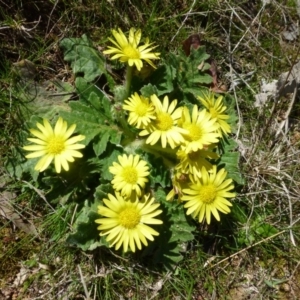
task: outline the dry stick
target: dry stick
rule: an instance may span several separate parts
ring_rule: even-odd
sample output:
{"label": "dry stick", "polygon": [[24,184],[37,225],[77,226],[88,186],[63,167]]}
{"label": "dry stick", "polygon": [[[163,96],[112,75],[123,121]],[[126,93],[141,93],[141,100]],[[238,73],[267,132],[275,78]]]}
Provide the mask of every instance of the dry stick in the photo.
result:
{"label": "dry stick", "polygon": [[190,8],[190,9],[186,15],[185,18],[179,28],[175,34],[172,38],[170,42],[172,43],[175,38],[178,34],[182,27],[183,27],[189,16],[189,15],[191,12],[196,2],[196,0],[194,0]]}
{"label": "dry stick", "polygon": [[[48,32],[48,30],[50,23],[51,18],[54,11],[59,1],[60,0],[56,0],[56,2],[55,2],[53,7],[51,11],[49,16],[47,25],[46,29],[46,33]],[[45,38],[49,35],[52,30],[51,28],[51,31],[47,34],[46,35]]]}
{"label": "dry stick", "polygon": [[230,256],[223,259],[214,265],[209,267],[209,269],[213,268],[226,261],[252,248],[262,243],[274,238],[275,237],[285,232],[288,229],[285,229],[269,237],[258,242],[243,249],[231,255]]}
{"label": "dry stick", "polygon": [[300,262],[297,262],[297,264],[294,270],[289,278],[290,281],[294,276],[296,272],[298,267],[299,267],[300,263]]}
{"label": "dry stick", "polygon": [[[228,49],[230,57],[230,73],[231,78],[232,80],[233,76],[232,70],[233,72],[232,63],[232,55],[233,51],[232,53],[231,49],[230,37],[231,33],[231,27],[233,16],[233,12],[232,10],[230,17],[230,22],[228,36]],[[238,139],[240,131],[241,125],[241,113],[239,107],[236,93],[234,84],[233,86],[233,88],[235,99],[236,105],[239,119],[238,128],[236,135],[236,140]]]}
{"label": "dry stick", "polygon": [[298,84],[296,82],[296,84],[293,95],[292,100],[289,105],[284,117],[284,120],[280,123],[279,128],[276,133],[275,136],[276,138],[282,130],[285,125],[287,126],[288,122],[288,118],[290,114],[296,98],[298,88]]}
{"label": "dry stick", "polygon": [[[51,209],[55,214],[56,212],[56,211],[53,207],[47,200],[45,196],[42,192],[42,191],[33,186],[32,184],[26,181],[22,180],[22,182],[24,182],[26,184],[38,194],[46,203]],[[60,215],[60,219],[64,221],[65,221],[63,217],[61,216]],[[67,224],[70,226],[73,224],[71,223],[72,224]],[[73,216],[72,218],[72,223],[73,221]],[[77,210],[77,205],[76,208]]]}
{"label": "dry stick", "polygon": [[75,218],[78,206],[78,204],[76,204],[74,210],[71,220],[70,224],[72,227]]}
{"label": "dry stick", "polygon": [[22,182],[26,184],[38,194],[46,203],[52,210],[55,214],[56,212],[56,211],[47,200],[43,193],[38,189],[35,187],[30,183],[26,181],[22,180]]}
{"label": "dry stick", "polygon": [[[243,35],[234,48],[233,53],[245,37],[248,32],[249,32],[253,39],[256,43],[258,45],[260,45],[260,43],[254,35],[250,30],[251,26],[258,17],[262,12],[263,11],[266,4],[263,4],[262,8],[260,10],[252,21],[250,25],[246,25],[242,18],[238,15],[232,6],[226,1],[231,10],[239,20],[247,29]],[[268,55],[269,56],[274,57],[276,56],[271,55],[270,52],[266,51],[266,50],[262,48],[260,49]],[[246,11],[240,8],[242,11],[243,12],[250,18],[251,16],[248,15]]]}
{"label": "dry stick", "polygon": [[[243,35],[240,39],[238,43],[237,43],[232,51],[232,54],[236,50],[242,41],[245,37],[248,32],[250,32],[253,38],[255,39],[255,38],[251,32],[250,31],[251,27],[259,16],[264,9],[265,5],[264,3],[262,7],[260,10],[254,18],[251,23],[248,27]],[[227,1],[228,5],[232,8],[232,11],[241,22],[243,23],[243,22],[239,16],[235,11],[230,5]],[[257,40],[255,41],[257,42],[255,43],[260,44]],[[247,27],[245,24],[244,25]]]}
{"label": "dry stick", "polygon": [[[285,181],[281,181],[281,184],[286,193],[289,203],[289,212],[290,222],[290,226],[291,226],[293,218],[293,214],[292,207],[291,199],[289,191],[286,186],[284,182]],[[291,243],[295,246],[296,246],[295,240],[293,234],[292,229],[289,230],[290,234]]]}
{"label": "dry stick", "polygon": [[83,277],[82,271],[80,266],[78,263],[77,267],[79,271],[81,282],[83,286],[86,297],[86,300],[91,300],[89,293],[87,289],[87,287]]}
{"label": "dry stick", "polygon": [[226,258],[225,258],[214,265],[208,268],[210,268],[210,269],[217,266],[223,262],[228,260],[247,250],[256,246],[271,239],[272,239],[277,236],[292,228],[292,226],[300,221],[300,217],[293,222],[291,224],[288,228],[277,233],[269,237],[258,242],[243,249],[233,254]]}
{"label": "dry stick", "polygon": [[298,58],[300,51],[300,45],[295,56],[292,64],[289,71],[284,83],[283,83],[278,92],[274,100],[274,102],[273,106],[271,110],[271,114],[265,126],[263,127],[259,136],[255,142],[251,152],[250,156],[254,157],[255,154],[258,148],[259,143],[263,135],[266,131],[264,130],[269,127],[275,113],[275,108],[276,110],[279,98],[279,97],[287,82],[289,77],[291,74],[293,67],[296,63],[296,61]]}
{"label": "dry stick", "polygon": [[[247,27],[236,12],[235,11],[233,7],[226,1],[229,6],[231,9],[230,22],[228,36],[228,49],[230,57],[230,75],[232,79],[233,77],[233,72],[234,70],[232,66],[232,55],[238,47],[243,39],[244,39],[246,35],[250,30],[251,26],[256,20],[264,9],[265,5],[262,6],[262,7],[255,17],[252,21],[250,26],[248,26],[248,27],[243,35],[237,44],[235,45],[233,51],[231,48],[230,38],[233,15],[233,14]],[[236,102],[237,110],[239,118],[240,121],[238,125],[238,129],[236,135],[236,139],[238,139],[240,131],[241,125],[241,114],[238,103],[237,98],[236,89],[235,91],[235,87],[233,84],[233,90]],[[245,82],[248,87],[249,88],[253,91],[251,87]],[[252,36],[253,36],[251,32],[250,32]]]}

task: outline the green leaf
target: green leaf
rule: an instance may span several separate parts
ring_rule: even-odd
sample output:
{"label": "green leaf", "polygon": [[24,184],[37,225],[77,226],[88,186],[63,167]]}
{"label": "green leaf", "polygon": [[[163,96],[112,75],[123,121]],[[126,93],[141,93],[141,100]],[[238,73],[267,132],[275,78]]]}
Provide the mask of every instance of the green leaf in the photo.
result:
{"label": "green leaf", "polygon": [[235,202],[232,202],[233,206],[231,208],[231,213],[236,221],[241,224],[245,224],[247,221],[247,214],[246,214],[244,209],[239,203]]}
{"label": "green leaf", "polygon": [[74,225],[75,233],[69,235],[66,241],[70,246],[76,246],[80,248],[84,251],[89,251],[93,250],[98,247],[103,246],[107,246],[107,243],[104,237],[100,238],[97,228],[98,225],[94,222],[99,216],[97,212],[97,207],[103,203],[99,200],[95,200],[91,205],[86,199],[84,206],[76,220]]}
{"label": "green leaf", "polygon": [[[60,114],[63,118],[65,120],[70,124],[76,124],[77,131],[84,135],[85,139],[81,143],[87,144],[95,137],[108,131],[114,130],[118,132],[118,128],[115,125],[115,128],[111,128],[111,127],[103,124],[104,120],[100,118],[100,116],[96,114],[96,112],[88,106],[82,103],[83,102],[70,102],[70,107],[72,108],[72,112],[60,112]],[[95,142],[97,143],[101,142],[99,140]]]}
{"label": "green leaf", "polygon": [[92,43],[85,34],[81,38],[66,38],[61,41],[60,45],[64,51],[64,59],[72,64],[71,66],[75,75],[79,74],[83,74],[83,77],[89,82],[93,81],[97,77],[99,77],[104,74],[106,78],[111,89],[113,88],[114,84],[114,80],[107,71],[105,65],[105,58],[94,48]]}
{"label": "green leaf", "polygon": [[195,74],[194,77],[190,78],[189,78],[188,82],[189,86],[192,86],[196,84],[208,84],[212,83],[212,77],[210,75],[206,74]]}
{"label": "green leaf", "polygon": [[[251,221],[247,223],[247,230],[243,227],[238,231],[237,236],[237,241],[238,241],[240,245],[244,245],[248,246],[261,240],[272,236],[276,234],[278,231],[275,227],[267,223],[262,216],[255,214],[251,217]],[[248,221],[248,217],[247,220],[245,221]],[[247,222],[242,223],[243,224]]]}
{"label": "green leaf", "polygon": [[23,160],[19,155],[18,157],[9,157],[6,163],[6,168],[10,175],[19,179],[21,179],[22,178],[24,173],[29,173],[34,181],[37,181],[40,173],[39,172],[34,170],[34,168],[40,158],[30,159]]}
{"label": "green leaf", "polygon": [[85,136],[85,140],[81,142],[87,144],[91,141],[93,141],[93,148],[97,156],[101,155],[106,149],[108,142],[119,145],[122,137],[122,132],[117,125],[113,123],[109,100],[104,93],[104,92],[97,88],[93,85],[89,84],[83,79],[76,79],[76,86],[78,87],[81,101],[71,101],[69,104],[72,110],[71,112],[63,111],[59,114],[70,124],[76,124],[78,131]]}
{"label": "green leaf", "polygon": [[75,84],[78,93],[81,101],[82,101],[94,108],[97,113],[101,113],[102,117],[110,120],[112,117],[112,110],[111,112],[112,103],[110,99],[108,97],[105,92],[95,85],[88,82],[83,78],[80,77],[76,79]]}
{"label": "green leaf", "polygon": [[110,134],[109,131],[105,131],[103,135],[100,135],[96,137],[95,142],[93,145],[93,147],[94,151],[97,156],[101,155],[105,150],[108,142],[110,138]]}
{"label": "green leaf", "polygon": [[105,155],[105,153],[102,155],[106,158],[104,159],[103,160],[103,165],[101,169],[101,178],[107,180],[111,181],[113,177],[113,176],[109,171],[109,167],[113,165],[111,164],[114,162],[118,162],[118,156],[122,154],[122,152],[121,148],[119,149],[115,149],[111,151],[111,149],[108,149],[109,154]]}
{"label": "green leaf", "polygon": [[[204,95],[203,94],[203,91],[208,89],[202,87],[198,88],[200,87],[187,87],[184,89],[185,93],[190,93],[194,95],[195,97],[200,96]],[[197,105],[200,106],[202,105],[197,99]]]}
{"label": "green leaf", "polygon": [[162,263],[166,268],[170,269],[174,267],[174,265],[183,259],[183,253],[186,252],[187,243],[193,240],[195,236],[191,233],[197,228],[188,219],[182,205],[175,202],[167,202],[165,199],[166,195],[163,189],[158,189],[155,193],[155,197],[158,202],[160,202],[163,213],[158,217],[164,221],[163,225],[155,227],[155,230],[159,231],[160,235],[144,250],[142,255],[145,256],[152,255],[153,264]]}
{"label": "green leaf", "polygon": [[175,80],[176,71],[173,66],[166,65],[164,65],[160,67],[151,75],[150,80],[151,84],[155,86],[157,90],[156,94],[159,96],[165,94],[170,93],[174,90],[173,83],[174,78]]}
{"label": "green leaf", "polygon": [[141,88],[141,94],[145,97],[149,98],[151,95],[156,94],[157,96],[158,92],[158,91],[156,87],[151,84],[149,84]]}
{"label": "green leaf", "polygon": [[220,158],[217,163],[220,166],[224,167],[228,173],[228,176],[238,183],[238,184],[243,185],[245,184],[244,179],[241,174],[239,166],[240,154],[237,150],[236,151],[238,144],[231,138],[227,139],[221,139],[220,142],[220,150],[221,154]]}
{"label": "green leaf", "polygon": [[151,171],[150,175],[149,175],[151,187],[155,187],[156,183],[163,187],[166,187],[171,185],[171,177],[169,168],[165,165],[164,160],[162,157],[158,157],[154,155],[147,153],[146,152],[143,156],[143,160],[144,159],[149,163]]}
{"label": "green leaf", "polygon": [[54,203],[59,203],[63,204],[69,201],[82,201],[82,198],[85,198],[91,191],[91,186],[90,184],[94,182],[96,178],[99,178],[100,169],[102,165],[100,161],[94,158],[90,159],[86,159],[86,154],[84,157],[76,160],[72,163],[68,164],[70,168],[68,172],[62,171],[59,175],[54,172],[54,166],[46,170],[43,174],[42,181],[47,187],[47,198],[50,202]]}
{"label": "green leaf", "polygon": [[205,62],[209,57],[210,59],[210,55],[206,53],[205,47],[203,46],[200,47],[196,49],[192,47],[191,50],[189,58],[188,56],[188,61],[191,63],[198,63],[198,65],[196,64],[197,69],[201,62]]}
{"label": "green leaf", "polygon": [[114,88],[114,99],[116,103],[123,103],[124,99],[126,99],[127,95],[127,91],[125,87],[121,85],[119,85]]}
{"label": "green leaf", "polygon": [[106,183],[108,184],[100,184],[96,189],[95,194],[95,198],[99,200],[103,200],[101,199],[106,198],[108,193],[114,194],[114,191],[112,187],[111,183]]}
{"label": "green leaf", "polygon": [[200,47],[197,49],[191,49],[191,53],[189,57],[186,57],[185,53],[180,50],[178,55],[172,54],[169,55],[168,63],[170,66],[170,73],[172,74],[174,90],[176,91],[179,90],[184,94],[190,93],[194,93],[194,90],[202,87],[200,86],[207,85],[212,83],[212,77],[206,72],[210,68],[210,64],[205,61],[210,57],[205,51],[205,47]]}

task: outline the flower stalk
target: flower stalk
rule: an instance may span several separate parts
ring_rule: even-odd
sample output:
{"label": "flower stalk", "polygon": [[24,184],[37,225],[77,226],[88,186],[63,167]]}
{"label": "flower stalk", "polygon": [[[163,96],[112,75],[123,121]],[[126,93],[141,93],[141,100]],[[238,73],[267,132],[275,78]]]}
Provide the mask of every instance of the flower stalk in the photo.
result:
{"label": "flower stalk", "polygon": [[130,96],[131,84],[133,73],[133,67],[128,65],[127,66],[126,71],[125,84],[125,88],[126,92],[125,93],[125,97],[122,102],[122,105],[126,99]]}

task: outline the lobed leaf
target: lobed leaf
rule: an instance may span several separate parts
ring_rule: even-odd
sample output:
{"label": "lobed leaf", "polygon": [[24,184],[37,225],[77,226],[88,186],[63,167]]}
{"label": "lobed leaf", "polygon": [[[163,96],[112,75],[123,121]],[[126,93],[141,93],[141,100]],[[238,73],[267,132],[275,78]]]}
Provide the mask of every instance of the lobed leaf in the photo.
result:
{"label": "lobed leaf", "polygon": [[101,246],[107,246],[107,243],[103,237],[101,239],[99,236],[99,232],[97,229],[97,225],[95,221],[99,216],[97,212],[97,207],[103,202],[96,200],[90,204],[88,200],[86,200],[84,206],[81,210],[74,224],[75,232],[69,235],[66,241],[69,245],[78,247],[85,251],[90,251],[95,249]]}
{"label": "lobed leaf", "polygon": [[106,67],[105,59],[103,55],[93,47],[93,45],[86,35],[82,35],[82,37],[78,38],[66,38],[61,41],[60,44],[64,51],[64,59],[72,64],[71,66],[75,75],[82,74],[85,79],[89,82],[93,81],[97,77],[104,75],[106,78],[109,86],[112,90],[114,86],[114,81],[111,75],[107,72]]}
{"label": "lobed leaf", "polygon": [[155,193],[155,199],[160,202],[163,213],[159,217],[164,221],[163,225],[158,226],[155,229],[159,231],[160,235],[156,237],[154,243],[151,243],[143,252],[143,256],[152,255],[152,259],[155,264],[162,263],[165,267],[169,269],[173,268],[176,263],[180,262],[183,258],[182,254],[186,251],[187,243],[194,239],[193,231],[197,228],[188,219],[182,205],[175,202],[170,202],[166,201],[166,194],[163,189],[159,188]]}
{"label": "lobed leaf", "polygon": [[220,140],[220,150],[221,154],[220,158],[217,163],[218,165],[222,165],[226,170],[228,172],[228,176],[238,183],[238,184],[243,185],[245,184],[244,179],[241,174],[240,172],[239,163],[240,157],[240,153],[236,150],[238,145],[237,144],[232,138],[228,138],[230,139],[224,139]]}

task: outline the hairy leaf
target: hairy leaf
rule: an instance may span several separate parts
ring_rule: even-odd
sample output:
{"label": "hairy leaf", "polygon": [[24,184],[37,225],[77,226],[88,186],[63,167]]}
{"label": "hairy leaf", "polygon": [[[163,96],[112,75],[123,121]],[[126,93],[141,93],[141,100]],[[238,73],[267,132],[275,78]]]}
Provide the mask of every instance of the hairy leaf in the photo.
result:
{"label": "hairy leaf", "polygon": [[141,89],[141,94],[145,97],[149,98],[151,95],[156,94],[156,95],[158,94],[158,90],[157,90],[156,86],[152,85],[153,84],[149,84],[147,85],[142,88]]}
{"label": "hairy leaf", "polygon": [[95,221],[99,216],[97,212],[97,206],[103,203],[99,200],[95,200],[91,205],[86,199],[84,206],[76,220],[74,225],[75,233],[69,235],[66,241],[70,245],[78,247],[85,251],[89,251],[93,250],[98,247],[103,246],[108,246],[104,238],[100,238],[99,233],[97,229],[97,225]]}
{"label": "hairy leaf", "polygon": [[217,164],[225,168],[228,173],[228,177],[232,178],[236,182],[241,185],[244,185],[244,180],[242,176],[241,175],[239,165],[240,154],[237,150],[237,143],[231,138],[229,139],[222,139],[220,142],[220,148],[219,148],[222,155],[221,155],[219,160],[218,160]]}
{"label": "hairy leaf", "polygon": [[183,259],[183,253],[186,251],[187,243],[193,240],[195,236],[191,233],[195,230],[195,227],[186,216],[183,205],[173,202],[166,202],[166,195],[163,189],[158,189],[155,193],[155,197],[158,202],[160,202],[163,214],[158,217],[164,221],[163,225],[158,226],[154,228],[161,234],[143,251],[143,256],[152,255],[152,259],[155,264],[159,263],[163,264],[166,268],[170,269],[174,267],[176,263],[177,263]]}
{"label": "hairy leaf", "polygon": [[85,34],[81,38],[66,38],[61,41],[60,45],[63,49],[65,54],[64,59],[72,64],[71,66],[75,75],[78,74],[83,74],[84,78],[89,82],[93,81],[97,77],[102,75],[106,75],[105,76],[111,89],[112,89],[114,85],[114,81],[110,74],[107,71],[105,65],[105,58],[94,48],[92,43]]}
{"label": "hairy leaf", "polygon": [[163,65],[160,67],[151,75],[150,80],[151,84],[155,86],[157,90],[156,94],[159,96],[167,93],[171,93],[174,89],[173,84],[173,80],[175,79],[176,71],[173,66]]}
{"label": "hairy leaf", "polygon": [[71,101],[69,104],[72,110],[71,112],[62,111],[61,116],[70,124],[76,124],[78,131],[86,137],[83,143],[87,144],[93,140],[93,148],[97,156],[101,155],[105,150],[109,141],[114,144],[119,145],[122,137],[122,132],[116,124],[115,126],[112,120],[111,110],[109,105],[109,101],[104,92],[98,89],[94,86],[89,85],[84,79],[78,79],[76,82],[80,93],[80,97],[84,100],[76,101]]}

